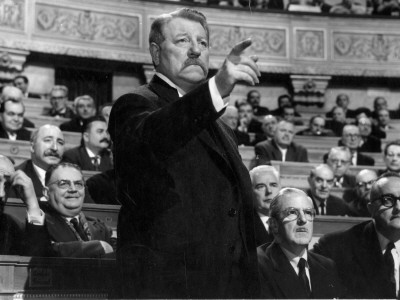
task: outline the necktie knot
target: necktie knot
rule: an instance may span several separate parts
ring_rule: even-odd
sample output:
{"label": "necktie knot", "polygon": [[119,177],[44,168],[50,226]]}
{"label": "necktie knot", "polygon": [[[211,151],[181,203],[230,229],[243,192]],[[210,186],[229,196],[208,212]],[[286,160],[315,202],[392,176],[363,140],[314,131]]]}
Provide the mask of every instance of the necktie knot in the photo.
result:
{"label": "necktie knot", "polygon": [[300,271],[303,270],[305,270],[306,264],[306,260],[304,258],[300,258],[299,262],[298,263],[298,267]]}
{"label": "necktie knot", "polygon": [[77,219],[76,218],[72,218],[70,221],[70,222],[73,226],[75,230],[81,238],[84,241],[88,241],[87,235],[86,234],[81,227]]}
{"label": "necktie knot", "polygon": [[100,161],[100,157],[101,156],[97,155],[93,157],[92,158],[92,162],[95,167],[96,171],[100,170],[99,169]]}

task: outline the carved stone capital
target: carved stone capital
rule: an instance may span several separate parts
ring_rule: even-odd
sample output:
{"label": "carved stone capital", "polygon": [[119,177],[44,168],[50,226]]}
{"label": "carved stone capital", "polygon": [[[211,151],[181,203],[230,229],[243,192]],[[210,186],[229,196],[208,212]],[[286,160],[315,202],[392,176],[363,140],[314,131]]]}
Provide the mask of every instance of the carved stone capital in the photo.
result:
{"label": "carved stone capital", "polygon": [[307,105],[316,105],[320,107],[324,106],[325,98],[325,92],[331,76],[322,76],[300,75],[290,75],[294,91],[294,100],[296,104]]}
{"label": "carved stone capital", "polygon": [[23,70],[23,66],[26,60],[27,55],[29,55],[30,51],[19,50],[8,48],[0,47],[0,80],[10,80],[12,79]]}

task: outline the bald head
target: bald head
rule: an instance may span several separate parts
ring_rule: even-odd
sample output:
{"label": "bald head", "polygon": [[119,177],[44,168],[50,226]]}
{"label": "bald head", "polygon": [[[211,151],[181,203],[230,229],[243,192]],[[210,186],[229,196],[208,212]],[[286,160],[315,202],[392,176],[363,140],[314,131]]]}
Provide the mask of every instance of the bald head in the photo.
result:
{"label": "bald head", "polygon": [[363,169],[357,174],[355,178],[356,180],[356,192],[358,197],[365,200],[365,203],[369,202],[370,198],[370,191],[373,184],[377,178],[377,173],[373,170],[367,169]]}
{"label": "bald head", "polygon": [[24,97],[22,92],[19,88],[12,86],[5,86],[2,91],[1,96],[2,101],[12,100],[20,102],[22,101]]}
{"label": "bald head", "polygon": [[225,111],[223,115],[220,117],[223,122],[233,130],[234,130],[237,128],[238,122],[239,117],[237,108],[233,106],[227,106]]}

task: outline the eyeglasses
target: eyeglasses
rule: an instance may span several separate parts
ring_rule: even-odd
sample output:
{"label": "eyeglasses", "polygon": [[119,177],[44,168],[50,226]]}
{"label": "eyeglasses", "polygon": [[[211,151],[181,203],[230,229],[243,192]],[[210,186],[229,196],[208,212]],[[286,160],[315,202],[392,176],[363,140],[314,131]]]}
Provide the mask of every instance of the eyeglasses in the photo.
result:
{"label": "eyeglasses", "polygon": [[366,187],[367,185],[371,185],[375,182],[375,178],[374,180],[371,180],[367,182],[358,182],[357,185],[359,187]]}
{"label": "eyeglasses", "polygon": [[72,188],[72,184],[74,186],[76,190],[80,190],[84,189],[85,185],[84,181],[81,180],[77,181],[63,180],[58,180],[53,182],[48,184],[48,185],[57,184],[57,186],[61,189],[67,190]]}
{"label": "eyeglasses", "polygon": [[360,134],[344,134],[344,137],[347,138],[359,138],[360,136]]}
{"label": "eyeglasses", "polygon": [[386,194],[384,195],[383,195],[379,198],[372,201],[372,202],[379,201],[380,201],[381,205],[385,206],[386,207],[390,208],[394,206],[399,199],[400,201],[400,197],[397,197],[391,194]]}
{"label": "eyeglasses", "polygon": [[[281,214],[284,220],[285,219],[291,221],[297,220],[300,216],[300,209],[291,207],[290,207],[281,212]],[[306,220],[311,222],[314,220],[316,212],[315,213],[315,209],[311,208],[302,209],[302,210]]]}

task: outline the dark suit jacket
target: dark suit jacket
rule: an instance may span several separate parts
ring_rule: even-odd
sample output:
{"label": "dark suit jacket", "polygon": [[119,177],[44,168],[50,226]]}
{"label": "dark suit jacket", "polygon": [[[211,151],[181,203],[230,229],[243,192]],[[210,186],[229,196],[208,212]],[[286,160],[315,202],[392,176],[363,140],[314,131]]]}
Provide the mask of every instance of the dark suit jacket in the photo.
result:
{"label": "dark suit jacket", "polygon": [[347,298],[396,298],[395,291],[390,291],[390,279],[386,277],[387,272],[384,266],[384,262],[377,235],[372,221],[367,221],[354,226],[346,231],[337,232],[325,235],[314,246],[314,252],[321,254],[332,259],[336,262],[339,274],[343,282],[347,289]]}
{"label": "dark suit jacket", "polygon": [[21,255],[23,238],[24,238],[22,229],[23,225],[8,214],[2,214],[0,217],[0,255]]}
{"label": "dark suit jacket", "polygon": [[117,205],[121,204],[117,201],[115,172],[113,168],[102,173],[97,174],[90,177],[86,182],[87,187],[91,197],[95,203],[102,204],[108,204]]}
{"label": "dark suit jacket", "polygon": [[[333,195],[329,195],[328,199],[326,200],[325,201],[325,207],[326,215],[342,216],[349,215],[350,211],[348,205],[341,199]],[[317,215],[319,214],[317,205],[312,195],[310,190],[307,190],[307,192],[308,196],[312,199]]]}
{"label": "dark suit jacket", "polygon": [[[274,140],[269,141],[265,141],[258,143],[255,147],[255,153],[256,157],[257,165],[270,164],[270,161],[273,160],[282,161],[282,155],[277,145]],[[308,157],[307,150],[302,146],[292,142],[287,150],[286,157],[285,161],[304,162],[308,162]]]}
{"label": "dark suit jacket", "polygon": [[[242,162],[232,130],[218,119],[223,112],[217,113],[212,102],[207,82],[179,99],[176,91],[156,75],[149,84],[139,88],[132,93],[122,96],[114,105],[110,116],[109,131],[115,147],[114,163],[116,171],[118,200],[122,205],[118,223],[119,257],[125,278],[125,295],[132,297],[224,298],[239,297],[256,297],[258,292],[258,281],[254,224],[253,195],[248,171]],[[131,282],[136,282],[140,287],[134,289]]]}
{"label": "dark suit jacket", "polygon": [[264,244],[271,244],[274,239],[274,238],[273,234],[267,232],[267,231],[260,218],[256,212],[255,214],[255,235],[257,247]]}
{"label": "dark suit jacket", "polygon": [[112,169],[113,167],[112,161],[110,156],[110,152],[107,150],[101,152],[100,157],[101,157],[100,161],[99,170],[96,170],[95,166],[92,162],[84,146],[79,146],[70,149],[65,152],[63,156],[63,161],[76,164],[81,167],[82,170],[95,171],[99,171],[103,172]]}
{"label": "dark suit jacket", "polygon": [[[274,299],[295,299],[308,298],[306,291],[289,261],[279,245],[274,242],[270,246],[264,245],[257,248],[261,283],[261,298]],[[336,267],[334,262],[330,259],[308,251],[308,260],[312,293],[313,298],[319,299],[330,298],[336,298],[343,297],[343,290],[342,285],[338,276]]]}
{"label": "dark suit jacket", "polygon": [[26,128],[35,128],[35,124],[28,119],[26,118],[24,118],[23,121],[23,127]]}
{"label": "dark suit jacket", "polygon": [[381,153],[382,151],[381,140],[378,138],[374,136],[370,135],[371,136],[368,136],[364,142],[360,148],[359,146],[359,151],[364,152],[374,152]]}
{"label": "dark suit jacket", "polygon": [[363,165],[370,166],[374,166],[375,162],[375,160],[371,157],[367,155],[363,154],[359,152],[358,151],[357,160],[357,165]]}
{"label": "dark suit jacket", "polygon": [[356,184],[356,180],[354,175],[345,173],[343,176],[343,180],[342,185],[343,188],[355,188]]}
{"label": "dark suit jacket", "polygon": [[240,145],[250,146],[251,145],[250,141],[250,137],[248,133],[242,132],[235,129],[234,132],[237,139],[237,144]]}
{"label": "dark suit jacket", "polygon": [[317,137],[322,136],[336,136],[334,132],[332,130],[328,129],[325,130],[320,133],[322,134],[318,135],[314,134],[309,128],[302,130],[296,133],[296,135],[303,136],[313,136]]}
{"label": "dark suit jacket", "polygon": [[65,219],[47,205],[43,205],[42,208],[45,214],[45,224],[41,226],[26,223],[27,242],[25,255],[33,256],[54,257],[69,257],[92,258],[102,257],[106,254],[99,241],[105,241],[111,245],[111,229],[98,219],[86,216],[89,229],[91,236],[91,240],[87,241],[82,241],[77,238]]}
{"label": "dark suit jacket", "polygon": [[63,123],[59,126],[62,131],[73,132],[77,132],[82,133],[84,125],[83,126],[83,122],[81,125],[81,121],[80,118],[76,117],[75,117],[68,121]]}
{"label": "dark suit jacket", "polygon": [[[22,127],[21,129],[16,132],[17,138],[15,139],[20,140],[28,141],[30,140],[31,132]],[[7,133],[1,125],[0,126],[0,138],[9,139],[9,137]]]}

